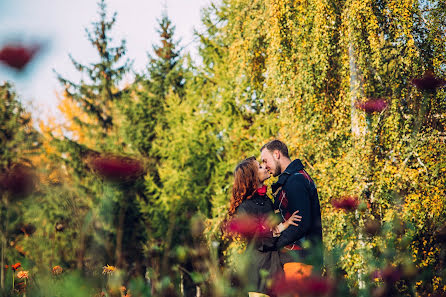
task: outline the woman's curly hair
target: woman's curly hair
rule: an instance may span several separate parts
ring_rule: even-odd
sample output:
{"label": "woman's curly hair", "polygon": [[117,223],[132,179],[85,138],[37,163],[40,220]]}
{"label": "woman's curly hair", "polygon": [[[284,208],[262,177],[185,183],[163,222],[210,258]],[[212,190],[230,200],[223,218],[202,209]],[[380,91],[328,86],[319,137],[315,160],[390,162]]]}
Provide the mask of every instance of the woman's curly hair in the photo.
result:
{"label": "woman's curly hair", "polygon": [[258,186],[259,181],[258,174],[258,168],[255,157],[249,157],[238,164],[235,169],[234,174],[234,183],[232,191],[232,196],[230,202],[229,213],[228,211],[229,216],[233,216],[235,213],[237,207],[246,199],[250,199],[255,192]]}

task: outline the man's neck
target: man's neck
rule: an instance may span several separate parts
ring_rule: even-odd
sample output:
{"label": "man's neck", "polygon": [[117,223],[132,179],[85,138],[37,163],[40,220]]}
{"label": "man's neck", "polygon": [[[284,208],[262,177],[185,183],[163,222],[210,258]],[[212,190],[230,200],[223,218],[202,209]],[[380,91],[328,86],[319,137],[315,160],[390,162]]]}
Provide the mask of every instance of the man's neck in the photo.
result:
{"label": "man's neck", "polygon": [[291,160],[287,158],[283,158],[283,160],[282,158],[280,163],[281,167],[281,173],[283,173],[289,165],[291,162]]}

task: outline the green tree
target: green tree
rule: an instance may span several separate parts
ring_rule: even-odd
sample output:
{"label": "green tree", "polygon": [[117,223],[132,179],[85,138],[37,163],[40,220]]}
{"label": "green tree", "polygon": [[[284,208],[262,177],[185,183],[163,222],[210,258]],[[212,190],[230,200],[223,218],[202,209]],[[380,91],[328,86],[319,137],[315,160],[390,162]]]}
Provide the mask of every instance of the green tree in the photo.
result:
{"label": "green tree", "polygon": [[0,262],[2,269],[0,272],[0,290],[5,293],[5,264],[9,265],[23,256],[9,244],[17,242],[22,232],[18,231],[25,223],[22,219],[23,210],[26,206],[21,200],[32,194],[36,180],[37,174],[35,170],[35,156],[39,154],[41,142],[41,135],[34,129],[30,113],[28,113],[18,99],[10,83],[6,82],[0,85],[0,200],[0,227],[1,241]]}

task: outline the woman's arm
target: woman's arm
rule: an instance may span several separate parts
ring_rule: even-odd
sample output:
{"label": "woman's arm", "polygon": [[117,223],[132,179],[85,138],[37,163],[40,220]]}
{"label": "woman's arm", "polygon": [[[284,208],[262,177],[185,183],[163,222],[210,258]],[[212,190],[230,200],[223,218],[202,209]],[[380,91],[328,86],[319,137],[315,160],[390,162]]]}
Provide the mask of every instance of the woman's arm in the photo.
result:
{"label": "woman's arm", "polygon": [[302,217],[296,214],[300,211],[298,210],[296,210],[290,217],[289,219],[284,222],[279,224],[273,228],[273,236],[275,237],[279,237],[281,232],[282,232],[287,229],[290,225],[298,226],[297,222],[300,222],[302,218]]}

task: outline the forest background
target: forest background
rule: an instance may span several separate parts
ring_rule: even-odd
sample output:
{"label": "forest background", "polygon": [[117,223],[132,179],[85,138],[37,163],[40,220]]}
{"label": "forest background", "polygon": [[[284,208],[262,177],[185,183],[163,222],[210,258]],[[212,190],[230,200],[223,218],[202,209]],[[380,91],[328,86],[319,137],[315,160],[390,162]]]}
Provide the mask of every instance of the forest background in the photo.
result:
{"label": "forest background", "polygon": [[[123,41],[113,40],[113,25],[118,15],[108,12],[104,1],[100,1],[98,18],[89,29],[88,39],[97,51],[98,59],[85,65],[71,60],[84,79],[76,81],[57,73],[64,91],[60,96],[60,109],[65,119],[64,124],[40,123],[38,129],[19,100],[11,83],[3,82],[0,88],[0,157],[2,201],[1,208],[1,287],[4,294],[45,294],[45,283],[66,291],[89,278],[92,285],[72,293],[91,297],[90,288],[104,288],[103,293],[113,295],[113,284],[126,285],[134,296],[176,296],[171,294],[218,296],[240,296],[232,271],[221,267],[234,267],[243,244],[222,237],[220,226],[226,215],[235,165],[244,158],[259,155],[259,148],[269,140],[279,138],[288,145],[292,158],[300,158],[317,185],[321,204],[325,255],[324,281],[337,281],[332,294],[368,296],[442,296],[446,290],[445,268],[446,108],[444,85],[446,49],[446,4],[442,1],[399,0],[395,1],[324,0],[306,1],[265,0],[227,0],[204,9],[202,21],[206,31],[198,33],[200,64],[183,54],[175,36],[174,26],[166,14],[159,17],[159,39],[145,71],[136,74],[134,81],[123,85],[123,77],[132,70]],[[28,274],[24,283],[10,266],[17,262]],[[57,274],[57,279],[45,276],[45,271]],[[65,280],[57,272],[57,266],[64,270]]]}

